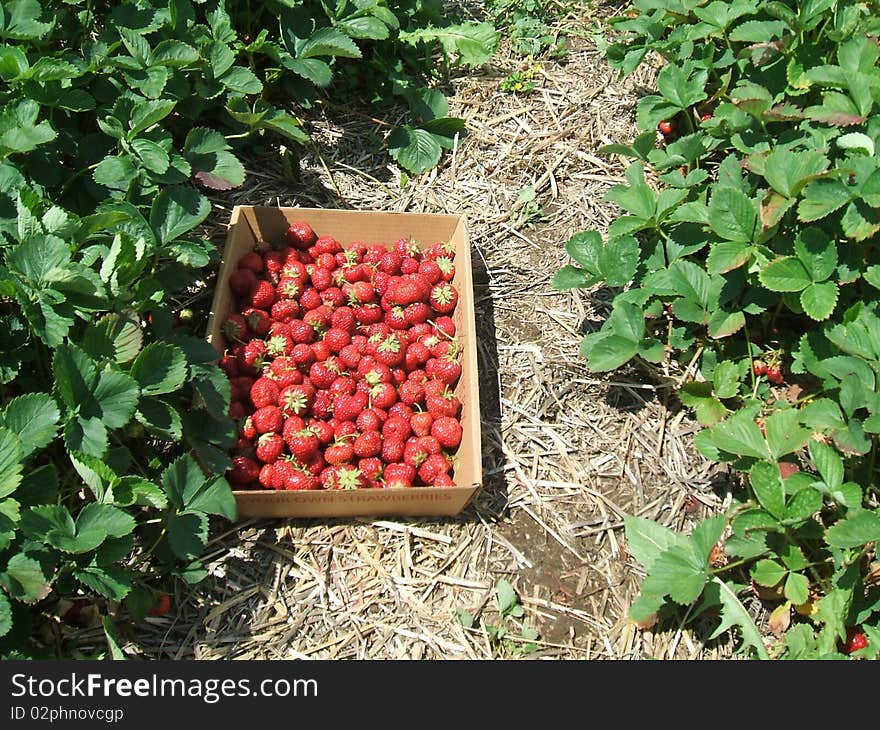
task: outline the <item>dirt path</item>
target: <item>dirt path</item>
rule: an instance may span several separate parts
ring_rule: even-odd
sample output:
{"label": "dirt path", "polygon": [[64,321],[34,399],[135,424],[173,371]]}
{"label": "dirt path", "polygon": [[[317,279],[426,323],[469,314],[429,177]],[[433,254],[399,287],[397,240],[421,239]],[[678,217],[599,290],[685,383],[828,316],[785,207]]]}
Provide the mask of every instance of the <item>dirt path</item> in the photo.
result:
{"label": "dirt path", "polygon": [[[690,446],[694,424],[665,401],[665,392],[631,374],[597,377],[587,371],[577,352],[581,336],[607,314],[609,298],[604,291],[559,293],[549,286],[553,272],[567,260],[563,245],[572,234],[592,227],[603,231],[615,211],[601,195],[623,177],[623,162],[596,153],[601,144],[632,139],[636,80],[619,81],[587,38],[573,36],[567,62],[541,64],[532,93],[516,95],[499,91],[499,82],[521,62],[503,48],[493,68],[449,82],[450,113],[466,118],[469,133],[438,168],[400,188],[398,171],[374,144],[389,128],[362,116],[331,111],[311,123],[321,156],[305,157],[301,182],[287,180],[277,154],[252,163],[247,184],[216,211],[220,224],[227,219],[230,203],[466,213],[472,233],[483,414],[485,490],[458,519],[388,519],[252,522],[217,536],[210,549],[212,576],[190,593],[177,596],[178,614],[149,621],[148,629],[132,636],[127,649],[155,658],[460,658],[541,657],[568,659],[715,658],[725,655],[725,646],[706,646],[688,632],[641,633],[625,619],[640,578],[624,547],[623,519],[628,513],[651,517],[680,530],[712,512],[720,500],[712,489],[710,466]],[[525,615],[500,619],[494,590],[501,578],[514,585]],[[520,639],[523,624],[538,629],[539,640]],[[589,17],[571,18],[570,27],[582,30],[591,26]],[[487,628],[505,625],[509,635],[499,641]],[[475,619],[471,627],[461,620],[463,610]]]}

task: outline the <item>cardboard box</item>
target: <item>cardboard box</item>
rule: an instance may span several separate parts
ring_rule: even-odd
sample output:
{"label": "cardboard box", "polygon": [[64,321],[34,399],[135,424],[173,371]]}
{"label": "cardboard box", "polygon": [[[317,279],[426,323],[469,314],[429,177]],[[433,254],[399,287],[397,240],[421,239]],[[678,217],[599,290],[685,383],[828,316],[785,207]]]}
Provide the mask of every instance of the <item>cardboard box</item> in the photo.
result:
{"label": "cardboard box", "polygon": [[452,239],[454,243],[456,272],[453,284],[460,293],[453,318],[462,348],[462,376],[454,391],[462,403],[463,438],[457,452],[453,477],[457,487],[424,487],[380,489],[286,491],[264,490],[234,490],[240,518],[265,517],[332,517],[396,515],[425,516],[458,514],[480,489],[482,481],[479,394],[472,274],[467,224],[464,217],[458,215],[403,213],[281,207],[236,206],[232,212],[208,324],[207,340],[222,354],[227,346],[220,327],[234,303],[228,280],[243,255],[252,249],[257,241],[284,242],[287,227],[296,220],[307,221],[317,234],[333,236],[345,247],[356,240],[390,246],[400,237],[411,237],[425,244]]}

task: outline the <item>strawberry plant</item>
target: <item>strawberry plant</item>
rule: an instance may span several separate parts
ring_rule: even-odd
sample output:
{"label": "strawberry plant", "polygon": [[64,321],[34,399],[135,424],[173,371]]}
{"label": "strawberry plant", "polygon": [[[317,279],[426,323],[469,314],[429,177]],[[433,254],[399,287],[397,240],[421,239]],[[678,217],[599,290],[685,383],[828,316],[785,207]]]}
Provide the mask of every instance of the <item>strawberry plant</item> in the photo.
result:
{"label": "strawberry plant", "polygon": [[[715,637],[735,631],[742,651],[761,658],[847,657],[841,650],[851,626],[860,626],[866,644],[849,656],[877,655],[879,593],[869,577],[878,567],[876,542],[880,536],[876,463],[880,422],[877,375],[880,370],[880,275],[880,160],[875,153],[880,140],[880,5],[846,0],[744,0],[733,3],[638,0],[611,24],[600,45],[607,60],[625,76],[650,57],[661,59],[654,92],[639,99],[636,111],[638,134],[631,144],[608,144],[602,151],[630,159],[625,182],[611,187],[605,197],[622,211],[606,230],[577,232],[565,245],[573,262],[556,271],[553,286],[563,291],[603,283],[616,292],[610,313],[600,329],[585,336],[580,350],[592,370],[605,373],[631,363],[660,378],[676,372],[680,399],[704,427],[694,442],[703,455],[728,466],[735,476],[730,508],[683,536],[644,519],[629,518],[624,525],[631,555],[647,573],[630,618],[646,627],[686,609],[685,620],[716,615]],[[770,613],[765,638],[747,607],[757,605]]]}
{"label": "strawberry plant", "polygon": [[[381,0],[244,3],[236,0],[137,2],[11,0],[0,7],[0,378],[0,656],[39,656],[69,651],[63,640],[48,648],[39,639],[42,619],[68,605],[64,620],[72,624],[86,602],[97,604],[114,657],[110,616],[119,612],[137,620],[167,612],[163,577],[195,583],[207,574],[198,559],[208,539],[211,516],[234,519],[235,503],[227,478],[237,437],[230,382],[200,331],[206,317],[205,286],[220,259],[215,245],[200,234],[212,206],[207,196],[241,186],[247,172],[239,157],[260,145],[310,143],[298,112],[338,94],[349,103],[354,79],[360,99],[373,102],[405,97],[413,111],[413,124],[390,139],[392,153],[407,170],[428,169],[463,129],[432,85],[453,67],[484,64],[497,45],[497,32],[483,23],[460,23],[432,0],[388,4]],[[233,327],[269,330],[269,318],[259,307],[263,291]],[[274,337],[262,352],[252,347],[251,364],[289,343]],[[284,407],[295,410],[299,395],[289,392]]]}

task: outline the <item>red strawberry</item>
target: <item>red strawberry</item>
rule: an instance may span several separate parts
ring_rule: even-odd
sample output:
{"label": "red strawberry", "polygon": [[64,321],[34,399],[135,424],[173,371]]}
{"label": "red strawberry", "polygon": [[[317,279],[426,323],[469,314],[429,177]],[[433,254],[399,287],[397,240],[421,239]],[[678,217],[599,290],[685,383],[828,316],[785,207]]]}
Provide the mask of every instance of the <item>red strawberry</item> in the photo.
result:
{"label": "red strawberry", "polygon": [[426,322],[431,317],[431,309],[425,302],[415,302],[406,306],[405,311],[405,317],[407,325],[409,326]]}
{"label": "red strawberry", "polygon": [[366,457],[358,460],[357,466],[367,483],[366,486],[374,488],[380,486],[380,481],[383,475],[384,465],[380,458],[372,457]]}
{"label": "red strawberry", "polygon": [[240,270],[243,269],[248,269],[257,274],[262,273],[264,266],[263,258],[256,251],[251,251],[246,253],[239,259],[237,268]]}
{"label": "red strawberry", "polygon": [[258,280],[249,292],[249,301],[251,306],[257,309],[269,310],[275,301],[276,295],[275,289],[269,281],[265,280]]}
{"label": "red strawberry", "polygon": [[269,463],[264,464],[261,468],[259,476],[259,481],[264,487],[272,489],[280,489],[281,485],[280,481],[276,476],[276,469],[275,464],[278,462],[274,461]]}
{"label": "red strawberry", "polygon": [[219,366],[230,379],[238,376],[239,372],[237,358],[227,352],[220,359],[218,363]]}
{"label": "red strawberry", "polygon": [[314,386],[319,389],[325,389],[329,388],[340,374],[342,370],[335,358],[331,357],[322,362],[314,362],[309,369],[309,377]]}
{"label": "red strawberry", "polygon": [[306,249],[315,244],[317,237],[311,226],[307,223],[303,221],[296,221],[289,226],[286,232],[287,241],[293,246],[298,249]]}
{"label": "red strawberry", "polygon": [[244,404],[240,401],[231,401],[228,413],[229,417],[234,420],[239,420],[245,418],[247,415],[247,410]]}
{"label": "red strawberry", "polygon": [[404,440],[390,439],[385,438],[382,443],[381,458],[384,463],[388,464],[402,461],[404,456],[405,446]]}
{"label": "red strawberry", "polygon": [[408,380],[399,386],[398,392],[400,401],[410,405],[422,403],[424,400],[425,394],[423,385],[413,380]]}
{"label": "red strawberry", "polygon": [[392,383],[379,383],[371,387],[369,395],[371,405],[385,410],[389,408],[397,401],[398,397],[397,391]]}
{"label": "red strawberry", "polygon": [[388,415],[398,417],[403,419],[408,423],[409,423],[414,413],[413,409],[410,405],[397,401],[388,411]]}
{"label": "red strawberry", "polygon": [[292,414],[285,417],[281,433],[285,443],[288,443],[295,434],[305,429],[306,425],[305,421],[297,415]]}
{"label": "red strawberry", "polygon": [[376,407],[371,407],[361,412],[356,419],[356,427],[361,431],[380,430],[382,425],[388,417],[383,410]]}
{"label": "red strawberry", "polygon": [[297,459],[302,464],[306,464],[317,453],[320,446],[318,439],[312,430],[307,428],[297,431],[285,440],[290,451]]}
{"label": "red strawberry", "polygon": [[398,416],[389,415],[382,427],[382,436],[386,439],[392,440],[405,441],[411,433],[411,427],[409,421]]}
{"label": "red strawberry", "polygon": [[456,484],[451,475],[447,473],[443,473],[436,476],[433,482],[433,486],[438,487],[455,487]]}
{"label": "red strawberry", "polygon": [[294,299],[282,299],[277,301],[273,304],[270,312],[272,319],[284,322],[288,322],[298,317],[301,312],[299,305]]}
{"label": "red strawberry", "polygon": [[425,436],[431,434],[431,430],[434,420],[430,413],[424,411],[420,411],[413,414],[410,422],[413,433],[417,436]]}
{"label": "red strawberry", "polygon": [[420,262],[418,269],[418,272],[425,276],[429,283],[433,285],[439,282],[442,277],[442,271],[436,261],[432,259],[427,259]]}
{"label": "red strawberry", "polygon": [[368,405],[368,399],[366,395],[359,392],[350,395],[346,394],[341,395],[336,398],[333,403],[333,412],[335,417],[340,420],[347,421],[354,421],[357,417]]}
{"label": "red strawberry", "polygon": [[388,274],[395,275],[400,274],[400,266],[402,259],[401,255],[398,252],[391,250],[383,252],[378,262],[379,270]]}
{"label": "red strawberry", "polygon": [[225,337],[232,340],[243,341],[248,339],[248,326],[247,321],[242,314],[230,314],[220,327]]}
{"label": "red strawberry", "polygon": [[781,385],[784,381],[784,376],[780,368],[776,366],[772,366],[767,368],[767,379],[772,383],[776,385]]}
{"label": "red strawberry", "polygon": [[335,438],[340,441],[349,437],[355,438],[358,434],[358,430],[355,422],[350,420],[343,421],[335,418],[328,422],[332,423]]}
{"label": "red strawberry", "polygon": [[327,253],[334,254],[343,250],[341,243],[333,237],[324,235],[318,238],[315,243],[315,247],[318,253]]}
{"label": "red strawberry", "polygon": [[339,359],[340,363],[351,370],[355,370],[362,356],[358,350],[357,346],[353,344],[348,344],[339,351]]}
{"label": "red strawberry", "polygon": [[318,439],[320,446],[326,446],[332,440],[334,435],[332,427],[325,421],[313,418],[309,420],[308,425],[309,429],[313,431]]}
{"label": "red strawberry", "polygon": [[377,431],[372,430],[362,432],[354,441],[352,447],[354,454],[359,457],[374,457],[381,453],[382,445],[382,437]]}
{"label": "red strawberry", "polygon": [[448,354],[440,358],[433,358],[428,361],[425,366],[426,373],[430,378],[444,382],[451,387],[455,385],[461,376],[462,370],[462,366],[455,355]]}
{"label": "red strawberry", "polygon": [[302,471],[296,470],[290,477],[285,485],[285,489],[293,491],[312,490],[319,488],[320,482],[316,476]]}
{"label": "red strawberry", "polygon": [[455,449],[461,442],[463,430],[457,419],[447,416],[442,416],[434,420],[429,433],[439,442],[442,447],[449,449]]}
{"label": "red strawberry", "polygon": [[294,415],[301,416],[308,411],[311,406],[314,399],[315,388],[304,380],[303,383],[291,385],[281,390],[279,397],[279,406],[282,410],[285,416]]}
{"label": "red strawberry", "polygon": [[315,355],[311,345],[304,343],[296,343],[291,349],[290,354],[290,358],[298,368],[309,366],[315,361]]}
{"label": "red strawberry", "polygon": [[322,341],[321,341],[311,343],[311,347],[315,360],[319,362],[323,362],[330,358],[331,354],[330,348]]}
{"label": "red strawberry", "polygon": [[332,414],[333,403],[335,396],[328,390],[318,390],[315,395],[311,408],[312,416],[318,419],[328,419]]}
{"label": "red strawberry", "polygon": [[280,250],[271,250],[266,252],[263,258],[264,267],[270,279],[278,280],[281,271],[285,263],[285,256]]}
{"label": "red strawberry", "polygon": [[455,324],[451,317],[443,315],[445,316],[438,317],[434,320],[434,324],[437,329],[448,338],[452,338],[455,336],[456,330]]}
{"label": "red strawberry", "polygon": [[441,272],[442,279],[447,282],[451,282],[455,275],[455,268],[452,257],[447,256],[441,256],[436,259],[436,262]]}
{"label": "red strawberry", "polygon": [[257,276],[251,269],[245,268],[240,268],[231,273],[229,279],[229,286],[236,295],[240,297],[245,297],[249,296],[250,291],[257,281]]}
{"label": "red strawberry", "polygon": [[421,342],[411,342],[407,348],[404,360],[404,367],[407,371],[411,372],[420,368],[431,358],[431,353],[427,346]]}
{"label": "red strawberry", "polygon": [[338,354],[346,346],[350,343],[351,339],[349,333],[345,330],[331,327],[331,328],[327,330],[324,336],[324,340],[331,351]]}
{"label": "red strawberry", "polygon": [[378,303],[372,302],[355,306],[354,309],[358,323],[366,325],[378,323],[382,320],[384,315],[382,307]]}
{"label": "red strawberry", "polygon": [[384,317],[384,322],[391,328],[397,330],[402,330],[408,325],[405,314],[405,308],[399,305],[391,305]]}
{"label": "red strawberry", "polygon": [[394,305],[407,305],[424,299],[428,293],[425,286],[426,280],[418,275],[411,274],[393,278],[389,282],[388,288],[384,296],[388,303]]}
{"label": "red strawberry", "polygon": [[423,258],[428,259],[436,259],[443,256],[449,257],[453,257],[455,252],[455,246],[451,239],[447,241],[439,241],[429,245],[423,252]]}
{"label": "red strawberry", "polygon": [[294,343],[292,339],[288,336],[280,334],[276,334],[269,337],[266,342],[267,350],[268,354],[274,358],[282,356],[288,356],[292,354]]}
{"label": "red strawberry", "polygon": [[280,432],[282,428],[284,419],[281,410],[275,405],[268,405],[257,409],[252,415],[251,419],[253,426],[259,434],[264,434],[274,432]]}
{"label": "red strawberry", "polygon": [[864,632],[860,631],[854,627],[848,627],[846,634],[846,639],[844,645],[844,653],[849,654],[862,649],[866,648],[869,644],[868,638]]}
{"label": "red strawberry", "polygon": [[335,286],[331,286],[321,292],[321,300],[324,305],[333,310],[339,307],[346,305],[346,298],[341,289]]}
{"label": "red strawberry", "polygon": [[297,308],[300,308],[297,301],[303,290],[303,283],[299,278],[282,277],[276,287],[276,300],[289,301],[293,301],[297,304]]}
{"label": "red strawberry", "polygon": [[398,336],[391,334],[377,346],[376,353],[377,360],[389,367],[393,367],[401,364],[404,360],[406,351],[406,347]]}
{"label": "red strawberry", "polygon": [[458,417],[461,409],[461,402],[452,392],[447,389],[438,395],[430,395],[426,396],[426,405],[428,410],[436,418],[443,416]]}
{"label": "red strawberry", "polygon": [[312,342],[315,337],[315,329],[301,319],[293,319],[288,323],[290,328],[292,338],[295,343],[302,344],[307,344]]}
{"label": "red strawberry", "polygon": [[162,592],[158,594],[155,602],[151,607],[148,612],[150,616],[159,617],[166,615],[171,610],[172,604],[172,598],[166,593]]}
{"label": "red strawberry", "polygon": [[260,467],[259,463],[246,456],[235,456],[232,461],[233,465],[228,474],[229,481],[233,484],[238,485],[248,485],[258,481],[259,477]]}
{"label": "red strawberry", "polygon": [[300,295],[299,302],[301,308],[308,311],[317,308],[323,304],[320,294],[315,288],[310,286],[304,289]]}
{"label": "red strawberry", "polygon": [[352,444],[348,442],[343,441],[341,442],[335,442],[331,445],[327,446],[324,453],[324,458],[328,464],[337,465],[348,463],[351,461],[354,455]]}
{"label": "red strawberry", "polygon": [[254,381],[249,393],[251,401],[256,409],[271,405],[277,405],[280,389],[278,385],[275,381],[268,377],[263,376]]}
{"label": "red strawberry", "polygon": [[451,458],[441,453],[428,456],[418,468],[417,473],[422,482],[426,485],[433,485],[439,475],[448,473],[452,466]]}
{"label": "red strawberry", "polygon": [[269,368],[272,375],[280,390],[291,385],[302,383],[303,376],[297,368],[297,363],[292,357],[282,356],[272,360]]}
{"label": "red strawberry", "polygon": [[297,474],[301,474],[294,462],[286,458],[281,458],[274,463],[275,470],[273,478],[277,481],[279,489],[289,489],[292,482],[297,478]]}
{"label": "red strawberry", "polygon": [[405,463],[388,463],[384,469],[384,480],[386,488],[407,488],[412,486],[416,476],[416,469],[410,465]]}
{"label": "red strawberry", "polygon": [[248,331],[252,336],[261,338],[270,332],[272,321],[269,315],[266,311],[252,307],[246,307],[242,313],[248,326]]}
{"label": "red strawberry", "polygon": [[273,463],[280,457],[284,450],[285,445],[282,436],[277,433],[264,433],[257,441],[255,453],[258,460],[264,463]]}
{"label": "red strawberry", "polygon": [[[253,424],[252,418],[248,416],[241,425],[240,431],[240,435],[243,440],[247,442],[253,441],[259,434]],[[248,447],[251,445],[249,444],[242,444],[241,447]],[[243,452],[244,448],[239,449]]]}
{"label": "red strawberry", "polygon": [[355,381],[348,373],[335,377],[328,390],[333,395],[334,401],[337,396],[345,395],[353,395],[356,391],[356,386]]}
{"label": "red strawberry", "polygon": [[418,242],[411,237],[401,237],[394,242],[393,249],[402,256],[410,256],[415,257],[421,255],[421,249]]}
{"label": "red strawberry", "polygon": [[450,282],[443,282],[434,286],[430,291],[429,300],[432,308],[437,312],[443,314],[448,314],[454,310],[458,300],[458,293],[456,288]]}

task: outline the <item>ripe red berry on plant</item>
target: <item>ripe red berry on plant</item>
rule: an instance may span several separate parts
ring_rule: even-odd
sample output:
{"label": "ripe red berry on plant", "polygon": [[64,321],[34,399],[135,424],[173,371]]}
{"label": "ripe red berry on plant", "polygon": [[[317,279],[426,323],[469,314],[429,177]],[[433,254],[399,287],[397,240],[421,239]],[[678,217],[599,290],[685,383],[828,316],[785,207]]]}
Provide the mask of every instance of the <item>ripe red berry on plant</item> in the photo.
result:
{"label": "ripe red berry on plant", "polygon": [[221,360],[232,387],[231,416],[238,421],[238,437],[228,478],[235,488],[284,490],[390,488],[455,485],[455,457],[463,438],[461,402],[455,392],[462,373],[461,351],[454,318],[460,299],[452,244],[441,240],[425,246],[408,236],[383,244],[354,241],[348,245],[302,221],[292,221],[282,241],[261,245],[243,255],[228,281],[234,307],[224,319],[223,331],[229,348]]}

